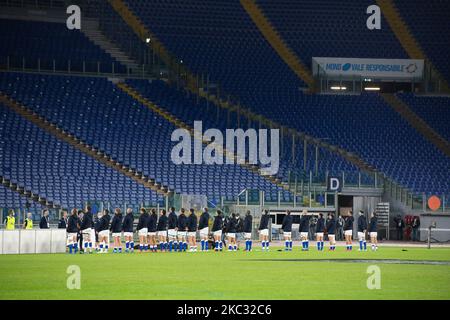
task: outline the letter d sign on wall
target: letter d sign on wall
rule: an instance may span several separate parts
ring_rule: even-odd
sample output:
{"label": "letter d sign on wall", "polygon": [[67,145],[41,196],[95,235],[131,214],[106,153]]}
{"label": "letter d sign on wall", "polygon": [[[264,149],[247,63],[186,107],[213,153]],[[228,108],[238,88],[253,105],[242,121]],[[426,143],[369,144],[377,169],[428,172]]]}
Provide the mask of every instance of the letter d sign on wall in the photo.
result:
{"label": "letter d sign on wall", "polygon": [[336,177],[328,177],[327,184],[327,191],[330,192],[340,192],[342,188],[341,182],[340,178]]}

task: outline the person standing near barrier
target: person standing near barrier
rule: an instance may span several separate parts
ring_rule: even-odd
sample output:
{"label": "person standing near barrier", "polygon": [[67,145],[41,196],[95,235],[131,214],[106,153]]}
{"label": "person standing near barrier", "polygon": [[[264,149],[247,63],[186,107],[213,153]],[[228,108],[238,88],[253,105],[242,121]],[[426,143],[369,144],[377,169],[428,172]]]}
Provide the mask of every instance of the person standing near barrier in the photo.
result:
{"label": "person standing near barrier", "polygon": [[128,208],[124,220],[123,219],[122,229],[125,240],[125,252],[133,252],[134,250],[133,228],[134,218],[133,213],[131,208]]}
{"label": "person standing near barrier", "polygon": [[228,251],[236,251],[237,249],[236,241],[237,223],[236,214],[234,213],[233,212],[230,219],[228,219],[227,226],[227,239]]}
{"label": "person standing near barrier", "polygon": [[317,247],[318,251],[323,251],[324,247],[324,237],[325,221],[322,213],[319,213],[319,218],[317,219],[316,228],[316,237]]}
{"label": "person standing near barrier", "polygon": [[121,239],[122,231],[122,216],[120,208],[116,208],[114,214],[111,224],[110,231],[111,231],[114,243],[113,253],[122,253]]}
{"label": "person standing near barrier", "polygon": [[71,216],[68,219],[66,233],[67,231],[67,244],[69,249],[69,253],[72,254],[76,254],[78,250],[77,236],[80,228],[80,221],[78,217],[78,211],[75,207],[71,212]]}
{"label": "person standing near barrier", "polygon": [[49,211],[46,209],[45,208],[42,212],[42,217],[39,225],[40,229],[48,229],[50,228],[49,223],[49,219],[48,214],[49,216]]}
{"label": "person standing near barrier", "polygon": [[263,251],[268,251],[269,249],[269,223],[270,217],[269,210],[265,209],[261,217],[259,228],[258,228],[260,235],[262,250]]}
{"label": "person standing near barrier", "polygon": [[208,246],[209,226],[209,222],[210,216],[208,210],[209,209],[205,207],[199,219],[199,226],[198,226],[200,234],[201,242],[201,251],[208,251]]}
{"label": "person standing near barrier", "polygon": [[337,218],[336,225],[336,238],[339,242],[340,241],[344,240],[344,229],[343,231],[344,223],[344,219],[340,213],[339,213]]}
{"label": "person standing near barrier", "polygon": [[244,223],[243,227],[244,237],[246,241],[246,247],[245,251],[246,251],[250,252],[252,249],[252,217],[250,210],[247,210],[246,214],[244,218]]}
{"label": "person standing near barrier", "polygon": [[27,218],[25,220],[23,227],[23,229],[29,230],[33,229],[33,226],[32,213],[28,212],[30,213],[27,213]]}
{"label": "person standing near barrier", "polygon": [[330,246],[329,249],[330,251],[334,251],[335,249],[336,242],[335,239],[336,223],[336,219],[335,219],[333,214],[331,213],[329,213],[327,218],[327,222],[326,227],[328,237]]}
{"label": "person standing near barrier", "polygon": [[214,218],[212,229],[214,239],[215,243],[215,251],[222,251],[223,245],[221,238],[222,239],[223,219],[221,210],[217,210],[217,214]]}
{"label": "person standing near barrier", "polygon": [[85,211],[83,214],[83,217],[81,221],[81,226],[82,242],[83,252],[86,253],[92,253],[92,241],[91,236],[93,224],[93,217],[90,206],[86,206]]}

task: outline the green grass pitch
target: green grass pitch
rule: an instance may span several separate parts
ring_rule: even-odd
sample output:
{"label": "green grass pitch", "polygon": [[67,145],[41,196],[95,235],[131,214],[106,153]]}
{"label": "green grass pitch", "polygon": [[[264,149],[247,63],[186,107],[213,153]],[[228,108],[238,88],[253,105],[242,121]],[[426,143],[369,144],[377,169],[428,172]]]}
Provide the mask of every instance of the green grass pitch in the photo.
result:
{"label": "green grass pitch", "polygon": [[[302,253],[298,247],[292,252],[281,252],[272,247],[270,252],[261,252],[259,247],[250,253],[242,252],[153,253],[72,255],[62,254],[20,255],[0,255],[0,299],[273,299],[450,299],[450,265],[410,264],[390,264],[379,261],[369,262],[301,261],[307,259],[389,259],[435,261],[450,261],[450,248],[412,248],[382,247],[376,252],[345,252],[344,248],[338,247],[335,252],[318,252],[314,249]],[[78,265],[81,271],[81,289],[68,290],[66,284],[68,276],[66,272],[69,265]],[[381,289],[368,289],[366,284],[369,276],[366,269],[373,264],[379,266],[381,273]]]}

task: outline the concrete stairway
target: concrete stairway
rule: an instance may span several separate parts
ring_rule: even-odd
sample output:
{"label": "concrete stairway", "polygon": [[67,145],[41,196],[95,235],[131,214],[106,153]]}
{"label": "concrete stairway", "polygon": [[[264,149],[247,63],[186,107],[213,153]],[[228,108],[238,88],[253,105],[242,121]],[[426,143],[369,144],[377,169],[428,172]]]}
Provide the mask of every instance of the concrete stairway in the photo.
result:
{"label": "concrete stairway", "polygon": [[106,37],[100,30],[98,21],[94,19],[84,19],[81,30],[91,41],[113,57],[115,59],[127,67],[127,68],[131,74],[139,74],[141,69],[138,64]]}

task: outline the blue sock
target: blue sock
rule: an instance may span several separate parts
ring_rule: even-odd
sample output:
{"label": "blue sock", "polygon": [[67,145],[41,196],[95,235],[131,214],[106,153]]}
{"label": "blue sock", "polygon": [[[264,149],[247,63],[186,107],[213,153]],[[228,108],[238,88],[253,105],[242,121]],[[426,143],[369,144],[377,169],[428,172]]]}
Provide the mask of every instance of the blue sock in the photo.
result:
{"label": "blue sock", "polygon": [[323,251],[324,247],[324,241],[321,241],[321,251]]}
{"label": "blue sock", "polygon": [[265,247],[265,241],[262,241],[262,248],[264,251]]}
{"label": "blue sock", "polygon": [[293,242],[291,239],[289,243],[289,248],[292,249],[293,243]]}
{"label": "blue sock", "polygon": [[219,248],[222,252],[223,247],[223,243],[221,240],[219,243]]}
{"label": "blue sock", "polygon": [[306,249],[309,249],[309,241],[307,240],[305,245]]}
{"label": "blue sock", "polygon": [[205,251],[208,251],[208,246],[209,248],[208,241],[208,240],[205,240]]}
{"label": "blue sock", "polygon": [[364,250],[368,249],[367,248],[367,244],[366,241],[363,241]]}
{"label": "blue sock", "polygon": [[129,248],[129,243],[127,240],[126,244],[125,248],[126,246],[126,250],[130,249]]}
{"label": "blue sock", "polygon": [[70,244],[68,245],[69,249],[69,253],[72,254],[73,250],[73,244]]}
{"label": "blue sock", "polygon": [[289,247],[289,240],[286,240],[285,243],[285,248],[288,249]]}
{"label": "blue sock", "polygon": [[83,245],[86,250],[88,247],[88,242],[84,242],[84,243]]}
{"label": "blue sock", "polygon": [[173,241],[169,241],[169,252],[172,252],[173,246]]}
{"label": "blue sock", "polygon": [[130,243],[130,248],[132,252],[134,249],[134,243],[132,240]]}
{"label": "blue sock", "polygon": [[92,248],[93,246],[92,241],[90,241],[89,244],[89,248]]}
{"label": "blue sock", "polygon": [[201,243],[201,250],[204,251],[205,247],[205,242],[202,238]]}
{"label": "blue sock", "polygon": [[321,245],[320,241],[317,242],[317,247],[318,251],[320,251]]}
{"label": "blue sock", "polygon": [[188,243],[186,241],[184,244],[184,251],[186,251],[188,247]]}
{"label": "blue sock", "polygon": [[363,248],[363,241],[361,240],[360,239],[359,244],[360,250],[364,249]]}
{"label": "blue sock", "polygon": [[266,241],[266,248],[268,251],[269,247],[269,241]]}
{"label": "blue sock", "polygon": [[251,252],[252,248],[252,240],[249,240],[249,249]]}
{"label": "blue sock", "polygon": [[78,243],[74,243],[74,253],[77,253],[78,249]]}

